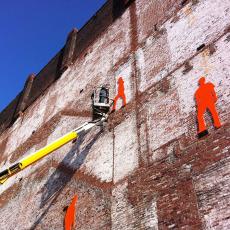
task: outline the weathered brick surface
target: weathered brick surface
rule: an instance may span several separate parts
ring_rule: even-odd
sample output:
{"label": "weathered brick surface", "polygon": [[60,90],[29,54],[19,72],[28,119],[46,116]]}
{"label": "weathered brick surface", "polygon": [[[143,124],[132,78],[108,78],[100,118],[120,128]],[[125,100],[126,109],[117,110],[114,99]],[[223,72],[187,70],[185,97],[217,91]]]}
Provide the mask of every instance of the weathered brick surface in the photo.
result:
{"label": "weathered brick surface", "polygon": [[[211,135],[204,140],[198,141],[185,149],[181,149],[179,146],[180,139],[168,144],[162,148],[167,154],[164,158],[138,170],[128,180],[128,189],[126,188],[129,199],[127,202],[129,205],[133,205],[133,212],[142,213],[148,206],[151,199],[156,199],[158,225],[159,229],[175,228],[178,229],[208,229],[215,226],[211,220],[216,223],[216,228],[220,229],[218,225],[223,226],[225,230],[229,228],[228,199],[229,192],[228,189],[228,171],[225,167],[229,166],[228,160],[229,156],[229,145],[226,149],[226,144],[229,140],[229,124],[220,130],[218,134],[225,140],[223,146],[220,148],[218,141],[211,140],[216,139],[215,133]],[[137,227],[132,229],[146,229],[141,224],[141,220],[132,215],[132,221],[136,222]],[[220,210],[227,215],[221,214],[216,210]],[[220,205],[223,200],[224,204]]]}
{"label": "weathered brick surface", "polygon": [[15,99],[2,111],[0,117],[1,115],[0,126],[1,126],[0,129],[1,129],[0,131],[2,132],[11,125],[12,125],[13,118],[19,102],[21,95],[21,93],[19,93]]}
{"label": "weathered brick surface", "polygon": [[128,118],[114,129],[114,182],[116,182],[120,180],[125,178],[129,173],[134,171],[138,166],[138,154],[137,135],[135,117],[132,116]]}
{"label": "weathered brick surface", "polygon": [[[194,184],[197,195],[198,206],[203,220],[203,226],[208,229],[214,228],[219,229],[225,229],[229,228],[229,214],[230,216],[229,210],[230,200],[229,193],[230,195],[229,186],[229,174],[230,176],[229,168],[230,170],[229,163],[229,157],[214,164],[209,167],[201,174],[194,176]],[[217,146],[216,149],[220,149]]]}
{"label": "weathered brick surface", "polygon": [[[127,103],[126,108],[121,108],[121,99],[117,105],[117,111],[111,115],[108,123],[102,131],[99,127],[80,137],[77,142],[72,142],[11,178],[0,189],[0,229],[63,229],[64,210],[76,193],[79,197],[76,210],[76,229],[139,229],[230,229],[229,196],[230,104],[230,58],[229,1],[199,0],[183,1],[109,0],[85,26],[78,32],[69,52],[68,61],[63,55],[68,43],[36,77],[33,83],[27,104],[23,113],[17,120],[12,120],[17,108],[20,95],[0,114],[1,133],[0,138],[0,167],[4,168],[28,154],[37,150],[76,127],[91,119],[91,94],[94,88],[106,83],[110,90],[110,98],[117,94],[117,81],[120,76],[124,78]],[[197,81],[201,75],[205,75],[207,79],[215,84],[218,97],[217,108],[223,125],[219,130],[214,129],[210,115],[205,115],[209,132],[208,136],[198,139],[194,93],[197,88]],[[60,71],[63,62],[68,67]],[[197,49],[201,44],[206,44],[201,50]]]}

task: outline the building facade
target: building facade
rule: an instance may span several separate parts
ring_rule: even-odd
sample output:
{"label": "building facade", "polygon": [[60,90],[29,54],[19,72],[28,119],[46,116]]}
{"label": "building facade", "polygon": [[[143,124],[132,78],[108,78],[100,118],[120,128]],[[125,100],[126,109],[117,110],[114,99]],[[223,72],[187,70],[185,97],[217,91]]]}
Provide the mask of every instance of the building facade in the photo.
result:
{"label": "building facade", "polygon": [[[108,85],[111,97],[116,97],[119,77],[123,78],[127,104],[122,108],[122,101],[118,100],[116,111],[110,115],[109,119],[103,130],[98,127],[81,137],[75,142],[71,142],[47,157],[9,179],[6,183],[0,186],[0,229],[63,229],[66,208],[77,193],[75,230],[111,229],[116,230],[127,229],[230,229],[230,157],[229,153],[230,145],[230,6],[229,0],[189,0],[185,1],[177,0],[108,0],[80,31],[73,29],[67,37],[66,44],[48,64],[36,75],[30,75],[23,90],[0,115],[0,150],[0,168],[7,167],[21,158],[43,147],[91,118],[91,94],[96,86]],[[205,118],[209,134],[201,138],[197,136],[196,104],[194,98],[194,94],[198,86],[198,81],[201,76],[205,76],[207,81],[214,84],[218,99],[216,105],[222,125],[218,130],[214,128],[210,114],[206,113]]]}

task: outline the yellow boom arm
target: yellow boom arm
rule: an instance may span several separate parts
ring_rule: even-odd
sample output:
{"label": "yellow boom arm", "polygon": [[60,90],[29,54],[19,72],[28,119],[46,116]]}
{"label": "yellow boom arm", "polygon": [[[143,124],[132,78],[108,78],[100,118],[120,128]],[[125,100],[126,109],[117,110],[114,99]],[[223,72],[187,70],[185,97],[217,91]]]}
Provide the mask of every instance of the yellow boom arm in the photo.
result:
{"label": "yellow boom arm", "polygon": [[6,169],[1,172],[0,173],[0,184],[3,184],[8,178],[34,163],[39,160],[51,153],[60,148],[64,145],[77,138],[81,134],[86,132],[95,126],[98,125],[102,124],[106,119],[106,117],[104,117],[99,120],[95,122],[89,122],[85,123],[81,126],[74,130],[68,133],[62,137],[49,144],[43,148],[33,153],[22,159],[17,163]]}
{"label": "yellow boom arm", "polygon": [[60,148],[64,145],[77,138],[78,135],[77,134],[75,131],[71,131],[73,132],[70,132],[64,136],[53,142],[43,148],[39,150],[33,154],[26,157],[20,161],[20,168],[23,169],[32,164],[38,160],[42,158],[56,150]]}

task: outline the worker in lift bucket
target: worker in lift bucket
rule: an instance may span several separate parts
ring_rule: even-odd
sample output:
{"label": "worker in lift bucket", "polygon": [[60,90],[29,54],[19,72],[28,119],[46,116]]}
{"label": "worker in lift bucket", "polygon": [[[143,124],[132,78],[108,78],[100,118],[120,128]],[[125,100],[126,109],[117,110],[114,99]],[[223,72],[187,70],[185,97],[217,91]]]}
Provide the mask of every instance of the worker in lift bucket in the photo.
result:
{"label": "worker in lift bucket", "polygon": [[99,103],[108,103],[108,99],[109,95],[108,94],[108,89],[104,86],[102,86],[99,93]]}
{"label": "worker in lift bucket", "polygon": [[205,77],[201,77],[198,82],[199,83],[199,87],[195,93],[195,98],[197,106],[197,110],[198,130],[198,136],[202,136],[208,134],[208,133],[204,119],[204,114],[207,109],[209,110],[212,116],[214,123],[215,128],[220,128],[221,124],[219,118],[215,105],[218,99],[214,88],[216,86],[210,82],[205,83]]}
{"label": "worker in lift bucket", "polygon": [[126,99],[125,92],[124,81],[122,77],[119,77],[118,82],[117,80],[118,86],[118,93],[114,99],[112,111],[113,112],[115,111],[117,102],[118,99],[121,98],[123,102],[123,106],[122,107],[126,106]]}

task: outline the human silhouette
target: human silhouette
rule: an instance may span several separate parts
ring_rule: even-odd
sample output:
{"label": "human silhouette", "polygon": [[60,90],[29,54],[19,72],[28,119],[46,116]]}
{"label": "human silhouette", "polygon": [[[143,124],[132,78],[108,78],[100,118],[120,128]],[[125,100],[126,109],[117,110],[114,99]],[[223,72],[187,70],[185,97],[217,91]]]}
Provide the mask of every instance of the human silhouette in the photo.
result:
{"label": "human silhouette", "polygon": [[125,94],[124,90],[125,92],[124,83],[124,79],[123,81],[122,77],[119,77],[117,84],[118,82],[118,93],[114,99],[114,102],[112,110],[113,112],[116,108],[116,104],[118,99],[121,98],[123,101],[123,106],[127,105],[126,104],[126,98]]}
{"label": "human silhouette", "polygon": [[78,198],[77,195],[75,195],[71,203],[66,212],[65,219],[65,230],[71,230],[72,228],[73,226],[74,228],[75,222],[75,205],[76,203]]}
{"label": "human silhouette", "polygon": [[201,77],[198,82],[200,87],[196,90],[195,94],[195,98],[197,106],[197,110],[198,130],[198,135],[203,133],[207,134],[206,125],[204,119],[204,114],[207,109],[209,110],[212,116],[214,122],[214,126],[217,128],[221,127],[221,124],[218,115],[215,104],[217,101],[217,96],[214,88],[215,86],[211,82],[205,83],[205,77]]}
{"label": "human silhouette", "polygon": [[102,86],[100,90],[99,97],[99,103],[108,103],[109,99],[108,101],[109,98],[108,91],[106,87],[104,86]]}

